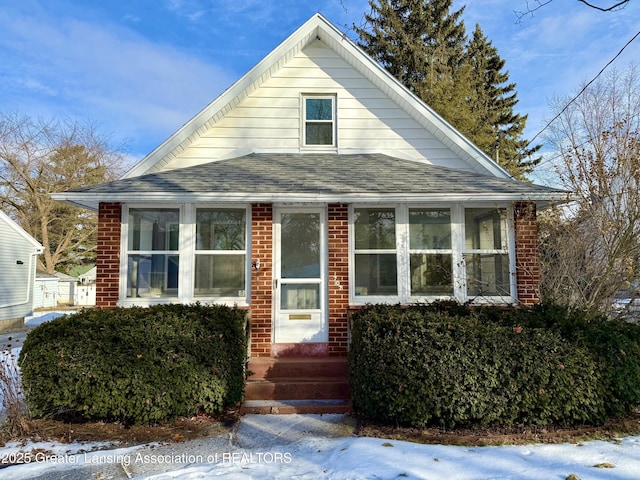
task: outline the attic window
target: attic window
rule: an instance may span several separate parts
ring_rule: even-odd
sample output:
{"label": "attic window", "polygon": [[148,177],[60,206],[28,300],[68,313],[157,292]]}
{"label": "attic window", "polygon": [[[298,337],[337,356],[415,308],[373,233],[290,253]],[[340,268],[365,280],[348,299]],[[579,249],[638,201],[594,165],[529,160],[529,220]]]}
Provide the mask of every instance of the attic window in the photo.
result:
{"label": "attic window", "polygon": [[304,146],[331,146],[335,145],[335,96],[306,96],[303,98],[304,118]]}

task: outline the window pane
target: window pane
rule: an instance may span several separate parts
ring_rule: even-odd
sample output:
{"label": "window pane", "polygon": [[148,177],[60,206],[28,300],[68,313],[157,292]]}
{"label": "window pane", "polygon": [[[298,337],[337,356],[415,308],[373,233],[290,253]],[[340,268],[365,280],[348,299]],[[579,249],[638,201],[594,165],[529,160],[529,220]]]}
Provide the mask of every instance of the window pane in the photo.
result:
{"label": "window pane", "polygon": [[451,217],[449,209],[409,209],[410,233],[410,249],[451,249]]}
{"label": "window pane", "polygon": [[307,98],[305,111],[306,113],[306,120],[333,120],[333,114],[332,99],[326,98]]}
{"label": "window pane", "polygon": [[395,254],[357,254],[355,257],[355,294],[364,296],[369,295],[398,295],[397,282],[397,263]]}
{"label": "window pane", "polygon": [[510,285],[509,262],[508,255],[502,254],[465,254],[464,257],[466,265],[467,285],[467,296],[510,296]]}
{"label": "window pane", "polygon": [[128,255],[128,269],[127,292],[127,297],[156,297],[177,296],[178,282],[179,260],[178,255],[156,254],[152,255]]}
{"label": "window pane", "polygon": [[131,250],[153,251],[154,250],[178,250],[179,242],[179,210],[136,209],[131,208],[129,212],[128,247]]}
{"label": "window pane", "polygon": [[246,266],[245,255],[237,255],[196,255],[195,260],[195,296],[224,296],[239,297],[245,295],[245,280]]}
{"label": "window pane", "polygon": [[281,308],[287,310],[310,309],[320,309],[320,288],[318,284],[283,284],[281,291]]}
{"label": "window pane", "polygon": [[396,246],[395,231],[395,209],[380,209],[360,208],[354,210],[355,216],[355,249],[391,249],[395,250]]}
{"label": "window pane", "polygon": [[196,218],[196,250],[245,250],[245,231],[246,225],[245,210],[239,209],[228,210],[222,209],[197,209]]}
{"label": "window pane", "polygon": [[306,130],[305,145],[333,145],[333,127],[332,123],[306,123]]}
{"label": "window pane", "polygon": [[415,296],[424,295],[453,295],[452,264],[452,254],[411,254],[410,259],[411,289],[411,295]]}
{"label": "window pane", "polygon": [[316,213],[282,213],[281,218],[281,278],[320,278],[321,269],[320,262],[320,215]]}
{"label": "window pane", "polygon": [[507,249],[506,243],[507,239],[506,230],[507,225],[506,220],[506,210],[493,208],[479,209],[465,209],[465,245],[467,250],[498,250]]}

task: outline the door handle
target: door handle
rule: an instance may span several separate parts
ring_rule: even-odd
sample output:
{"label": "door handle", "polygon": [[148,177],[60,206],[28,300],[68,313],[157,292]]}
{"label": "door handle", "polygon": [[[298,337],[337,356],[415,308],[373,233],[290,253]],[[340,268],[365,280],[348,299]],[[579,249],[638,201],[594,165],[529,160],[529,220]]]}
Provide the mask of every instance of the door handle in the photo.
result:
{"label": "door handle", "polygon": [[278,279],[274,279],[274,289],[277,289],[278,287]]}

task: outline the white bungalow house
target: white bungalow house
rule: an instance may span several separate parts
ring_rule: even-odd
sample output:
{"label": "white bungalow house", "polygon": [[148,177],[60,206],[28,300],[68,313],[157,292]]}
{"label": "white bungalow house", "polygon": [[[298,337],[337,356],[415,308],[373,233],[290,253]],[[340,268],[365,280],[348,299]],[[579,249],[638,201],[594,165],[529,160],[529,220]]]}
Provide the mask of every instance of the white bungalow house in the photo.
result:
{"label": "white bungalow house", "polygon": [[0,211],[0,270],[2,274],[0,278],[0,332],[21,326],[25,316],[30,315],[33,310],[34,287],[36,270],[37,256],[42,253],[43,247],[32,237],[4,213]]}
{"label": "white bungalow house", "polygon": [[275,358],[310,356],[344,360],[348,349],[348,315],[350,310],[372,302],[409,303],[446,299],[526,305],[538,302],[537,208],[561,197],[563,192],[512,179],[510,175],[389,74],[321,15],[317,13],[239,80],[137,164],[121,180],[58,194],[54,198],[98,211],[97,305],[101,307],[144,305],[162,302],[221,302],[247,309],[251,319],[251,370],[258,371],[257,360],[263,357],[273,371]]}

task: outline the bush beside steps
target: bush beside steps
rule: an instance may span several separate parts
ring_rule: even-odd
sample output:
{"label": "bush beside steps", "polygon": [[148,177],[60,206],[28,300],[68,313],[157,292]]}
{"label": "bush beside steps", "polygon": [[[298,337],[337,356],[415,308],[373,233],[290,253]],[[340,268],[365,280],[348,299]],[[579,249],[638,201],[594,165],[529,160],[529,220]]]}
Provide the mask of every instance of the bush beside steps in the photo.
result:
{"label": "bush beside steps", "polygon": [[124,308],[87,310],[40,325],[29,334],[23,345],[19,361],[27,404],[34,416],[66,420],[96,420],[119,421],[129,424],[147,424],[200,413],[217,414],[241,403],[244,392],[244,367],[246,348],[243,311],[223,306],[196,305],[159,305],[147,308]]}
{"label": "bush beside steps", "polygon": [[349,359],[349,372],[353,406],[358,412],[372,422],[416,427],[473,428],[524,425],[600,425],[608,418],[625,415],[640,404],[640,326],[599,318],[551,305],[541,305],[528,309],[469,308],[461,305],[445,303],[407,307],[374,305],[355,312],[352,318],[352,340]]}

